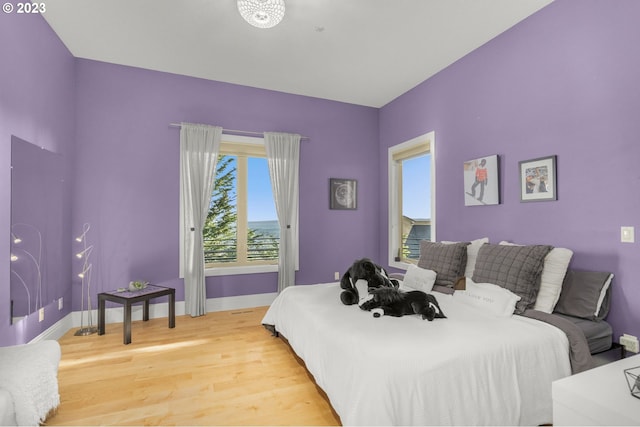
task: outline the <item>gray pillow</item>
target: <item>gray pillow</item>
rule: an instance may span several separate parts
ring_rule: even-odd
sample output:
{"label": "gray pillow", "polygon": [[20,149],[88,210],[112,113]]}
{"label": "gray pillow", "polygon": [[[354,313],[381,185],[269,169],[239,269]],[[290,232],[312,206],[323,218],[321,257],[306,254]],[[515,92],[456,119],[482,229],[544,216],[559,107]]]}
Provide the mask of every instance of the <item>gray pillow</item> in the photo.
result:
{"label": "gray pillow", "polygon": [[540,279],[544,264],[544,259],[551,250],[553,246],[542,245],[516,246],[484,244],[479,251],[472,280],[477,283],[491,283],[507,289],[522,298],[516,304],[515,314],[521,314],[528,308],[532,308],[535,303],[540,284]]}
{"label": "gray pillow", "polygon": [[554,312],[590,320],[601,320],[605,318],[609,311],[609,295],[610,283],[613,275],[608,272],[599,272],[568,270],[563,283],[560,297],[556,306]]}
{"label": "gray pillow", "polygon": [[459,277],[464,276],[467,260],[467,246],[470,242],[463,242],[448,244],[433,242],[422,240],[420,243],[420,257],[418,263],[419,267],[435,271],[437,274],[435,285],[453,287],[456,281]]}

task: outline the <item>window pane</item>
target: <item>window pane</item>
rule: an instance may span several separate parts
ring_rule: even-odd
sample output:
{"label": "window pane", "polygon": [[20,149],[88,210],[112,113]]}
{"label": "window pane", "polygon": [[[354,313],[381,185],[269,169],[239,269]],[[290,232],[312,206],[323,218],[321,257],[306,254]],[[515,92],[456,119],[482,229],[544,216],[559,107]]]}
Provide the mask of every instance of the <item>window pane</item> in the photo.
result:
{"label": "window pane", "polygon": [[220,262],[233,262],[237,260],[237,157],[224,155],[219,157],[216,170],[216,179],[208,214],[203,233],[204,241],[205,263]]}
{"label": "window pane", "polygon": [[418,260],[420,253],[420,240],[431,240],[431,154],[426,154],[401,161],[402,163],[402,233],[403,245],[402,250],[403,258]]}
{"label": "window pane", "polygon": [[279,239],[280,232],[270,180],[267,158],[248,157],[247,204],[248,232],[247,237],[247,256],[249,261],[256,260],[277,260]]}

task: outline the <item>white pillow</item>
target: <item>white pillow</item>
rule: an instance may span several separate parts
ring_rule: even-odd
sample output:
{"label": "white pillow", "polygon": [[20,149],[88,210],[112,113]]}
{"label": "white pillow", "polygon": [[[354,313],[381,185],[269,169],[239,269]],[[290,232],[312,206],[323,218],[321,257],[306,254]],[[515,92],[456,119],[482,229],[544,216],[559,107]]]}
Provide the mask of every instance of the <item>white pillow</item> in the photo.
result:
{"label": "white pillow", "polygon": [[[479,238],[481,239],[472,240],[467,247],[467,262],[465,270],[465,277],[469,278],[473,276],[473,274],[478,253],[482,245],[489,242],[489,237]],[[457,243],[459,242],[447,241],[442,241],[441,243],[450,244]]]}
{"label": "white pillow", "polygon": [[403,280],[403,287],[421,291],[429,294],[433,288],[436,279],[437,273],[431,270],[422,268],[410,263]]}
{"label": "white pillow", "polygon": [[501,317],[508,317],[512,316],[515,310],[516,304],[521,298],[521,297],[506,289],[494,284],[486,283],[476,283],[467,277],[466,280],[466,289],[463,291],[457,290],[453,295],[454,299],[463,303],[480,309],[485,312]]}
{"label": "white pillow", "polygon": [[[552,313],[559,299],[565,275],[574,252],[565,248],[553,248],[547,255],[544,260],[544,264],[540,282],[540,287],[535,304],[533,308],[546,313]],[[510,245],[517,245],[504,241],[499,244]]]}

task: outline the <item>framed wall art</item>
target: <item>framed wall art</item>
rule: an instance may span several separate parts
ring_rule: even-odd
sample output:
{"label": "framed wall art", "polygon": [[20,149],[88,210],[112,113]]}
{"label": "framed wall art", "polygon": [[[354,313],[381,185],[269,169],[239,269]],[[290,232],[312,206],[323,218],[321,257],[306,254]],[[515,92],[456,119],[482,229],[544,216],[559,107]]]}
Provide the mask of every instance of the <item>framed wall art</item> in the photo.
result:
{"label": "framed wall art", "polygon": [[354,179],[330,178],[330,209],[345,210],[353,210],[357,209],[357,181]]}
{"label": "framed wall art", "polygon": [[500,203],[499,186],[499,155],[491,155],[464,162],[464,192],[465,206],[496,205]]}
{"label": "framed wall art", "polygon": [[557,184],[556,155],[529,160],[519,162],[520,184],[520,198],[521,202],[539,201],[550,201],[557,200]]}

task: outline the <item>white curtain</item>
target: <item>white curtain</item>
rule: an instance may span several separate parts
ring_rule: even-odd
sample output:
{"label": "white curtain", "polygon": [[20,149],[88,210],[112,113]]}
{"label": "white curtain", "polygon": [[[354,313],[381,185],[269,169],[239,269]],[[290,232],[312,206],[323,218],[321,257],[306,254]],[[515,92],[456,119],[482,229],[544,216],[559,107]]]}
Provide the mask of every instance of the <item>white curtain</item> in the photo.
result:
{"label": "white curtain", "polygon": [[208,211],[214,184],[216,164],[220,146],[222,131],[222,127],[181,123],[180,137],[180,168],[181,180],[180,197],[181,208],[180,212],[182,245],[181,268],[185,285],[185,311],[193,317],[206,314],[206,295],[204,266],[203,229]]}
{"label": "white curtain", "polygon": [[280,229],[280,238],[278,272],[278,291],[281,292],[285,288],[295,284],[295,272],[298,267],[298,214],[299,192],[299,163],[300,135],[292,134],[265,132],[264,137],[272,188]]}

